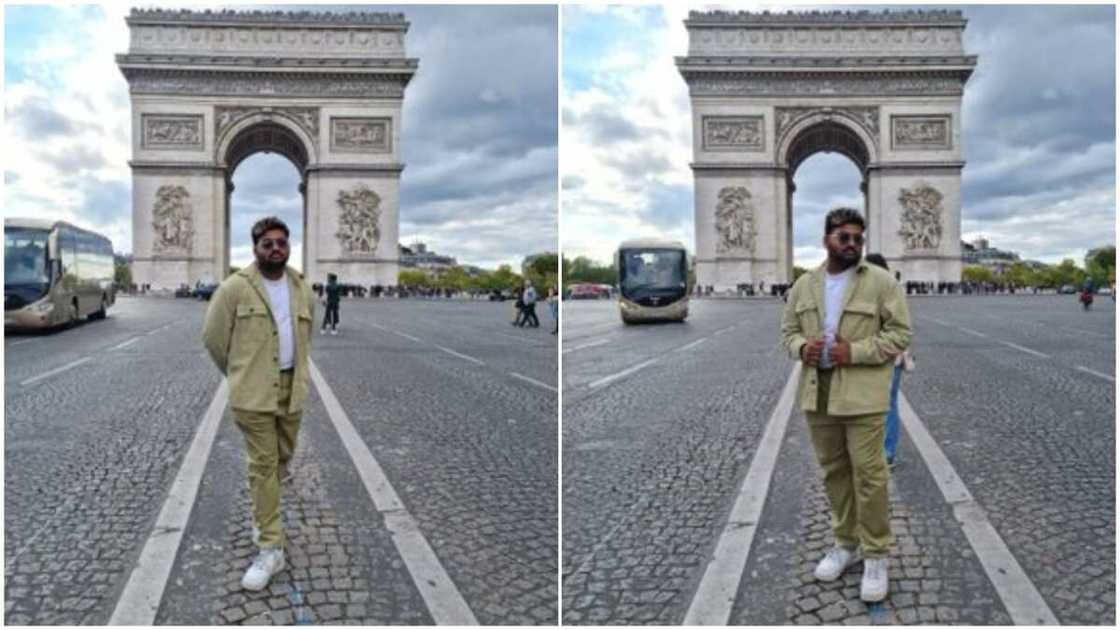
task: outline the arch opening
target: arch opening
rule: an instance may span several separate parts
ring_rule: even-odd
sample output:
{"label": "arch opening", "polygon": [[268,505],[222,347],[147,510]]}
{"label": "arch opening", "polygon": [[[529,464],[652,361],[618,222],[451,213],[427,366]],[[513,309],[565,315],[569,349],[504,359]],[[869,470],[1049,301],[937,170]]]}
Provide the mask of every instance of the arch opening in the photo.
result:
{"label": "arch opening", "polygon": [[793,268],[811,269],[825,260],[827,253],[821,243],[825,215],[833,208],[841,205],[858,208],[871,228],[867,206],[868,167],[872,160],[866,142],[851,128],[831,120],[825,120],[806,127],[791,140],[786,151],[788,197],[787,202],[787,277],[793,279]]}
{"label": "arch opening", "polygon": [[241,267],[254,260],[250,230],[253,223],[264,216],[277,216],[289,226],[291,250],[289,265],[302,272],[307,269],[307,249],[304,244],[308,219],[306,192],[307,168],[310,162],[308,148],[298,135],[281,124],[266,121],[254,124],[238,132],[230,141],[222,157],[225,165],[226,200],[224,216],[225,228],[225,244],[223,252],[227,272],[232,267]]}

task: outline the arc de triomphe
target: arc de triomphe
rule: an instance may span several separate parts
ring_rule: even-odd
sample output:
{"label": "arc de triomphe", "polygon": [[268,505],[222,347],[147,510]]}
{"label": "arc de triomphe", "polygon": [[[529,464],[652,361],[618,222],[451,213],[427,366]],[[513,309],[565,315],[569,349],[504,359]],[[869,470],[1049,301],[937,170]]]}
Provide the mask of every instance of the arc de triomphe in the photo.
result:
{"label": "arc de triomphe", "polygon": [[689,88],[692,106],[695,195],[696,270],[698,284],[730,289],[741,283],[783,283],[792,280],[792,229],[793,177],[800,163],[817,152],[834,151],[849,157],[861,171],[869,241],[865,250],[881,253],[906,281],[959,282],[961,269],[961,97],[978,58],[964,54],[962,36],[967,22],[959,11],[762,13],[693,11],[685,22],[689,37],[688,55],[675,61]]}
{"label": "arc de triomphe", "polygon": [[231,174],[240,162],[256,152],[275,152],[289,159],[300,173],[303,202],[303,272],[310,281],[324,281],[328,273],[337,273],[344,283],[397,285],[401,116],[404,92],[419,63],[405,55],[405,36],[409,25],[402,14],[372,13],[269,12],[133,10],[126,19],[130,33],[129,52],[117,56],[118,65],[129,83],[132,119],[133,279],[158,289],[224,278],[229,267]]}

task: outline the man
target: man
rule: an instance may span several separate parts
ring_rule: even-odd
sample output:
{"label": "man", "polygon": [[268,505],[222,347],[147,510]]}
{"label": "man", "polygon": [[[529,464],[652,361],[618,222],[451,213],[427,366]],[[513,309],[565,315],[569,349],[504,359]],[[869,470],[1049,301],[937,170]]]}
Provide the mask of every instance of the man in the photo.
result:
{"label": "man", "polygon": [[803,361],[798,394],[800,408],[805,412],[816,456],[823,471],[825,489],[830,501],[835,545],[817,565],[814,576],[823,581],[837,580],[847,568],[860,560],[856,547],[862,548],[864,567],[860,598],[871,603],[885,599],[888,585],[888,553],[894,541],[889,525],[888,470],[883,451],[885,417],[894,359],[908,347],[911,335],[908,308],[900,288],[886,271],[860,260],[865,228],[863,217],[851,208],[837,208],[826,215],[824,243],[828,260],[818,268],[802,275],[790,291],[782,323],[783,344],[792,357]]}
{"label": "man", "polygon": [[324,290],[325,296],[324,302],[326,307],[324,317],[321,328],[321,334],[326,334],[328,323],[331,327],[331,334],[336,336],[339,319],[339,309],[341,289],[337,282],[337,275],[332,273],[328,275],[328,282]]}
{"label": "man", "polygon": [[237,425],[244,437],[248,466],[249,489],[252,502],[254,540],[260,551],[241,580],[243,588],[256,591],[265,588],[273,575],[284,569],[284,537],[280,506],[280,485],[296,446],[303,404],[308,395],[309,359],[315,298],[299,274],[286,266],[290,253],[288,226],[274,216],[258,220],[251,231],[256,261],[223,281],[211,299],[203,333],[204,344],[220,371],[227,376],[230,390],[230,404]]}
{"label": "man", "polygon": [[522,297],[524,312],[524,318],[521,325],[527,324],[532,327],[539,327],[539,321],[535,312],[535,306],[537,299],[536,291],[530,281],[525,281],[525,289]]}

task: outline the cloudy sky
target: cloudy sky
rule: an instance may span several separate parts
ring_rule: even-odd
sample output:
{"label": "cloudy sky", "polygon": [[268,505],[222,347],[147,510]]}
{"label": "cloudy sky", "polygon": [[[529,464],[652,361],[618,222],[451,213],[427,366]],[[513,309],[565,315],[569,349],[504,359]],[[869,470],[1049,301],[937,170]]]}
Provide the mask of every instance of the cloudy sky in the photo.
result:
{"label": "cloudy sky", "polygon": [[[420,58],[420,69],[405,92],[401,149],[406,166],[401,183],[400,236],[403,245],[423,240],[433,251],[457,257],[460,263],[491,267],[506,263],[518,267],[524,255],[557,249],[557,9],[550,6],[380,6],[373,10],[404,12],[411,25],[405,44],[409,56]],[[126,2],[102,6],[4,6],[4,93],[4,215],[64,219],[109,235],[119,252],[132,251],[129,105],[127,84],[115,63],[114,54],[127,52]],[[294,228],[293,264],[300,260],[302,211],[296,167],[274,154],[258,154],[241,164],[235,172],[232,221],[234,265],[250,260],[248,227],[263,214],[277,214]],[[318,5],[284,9],[358,10],[364,7]],[[224,5],[228,8],[268,9],[273,7]],[[224,8],[220,5],[192,5],[192,9]]]}
{"label": "cloudy sky", "polygon": [[[963,172],[962,236],[968,242],[983,235],[996,247],[1019,252],[1023,257],[1053,263],[1070,256],[1081,265],[1087,249],[1115,242],[1115,16],[1113,7],[959,6],[969,22],[965,32],[965,52],[979,56],[977,68],[967,84],[963,102],[963,146],[967,164]],[[692,135],[687,87],[674,65],[674,56],[687,54],[684,6],[564,7],[563,11],[562,154],[562,246],[566,256],[585,255],[606,263],[620,240],[637,236],[658,236],[679,239],[693,250]],[[862,207],[858,169],[838,154],[816,154],[801,166],[795,176],[794,221],[795,263],[808,267],[826,256],[819,242],[825,211],[839,203]],[[752,5],[751,10],[834,9],[840,6]]]}

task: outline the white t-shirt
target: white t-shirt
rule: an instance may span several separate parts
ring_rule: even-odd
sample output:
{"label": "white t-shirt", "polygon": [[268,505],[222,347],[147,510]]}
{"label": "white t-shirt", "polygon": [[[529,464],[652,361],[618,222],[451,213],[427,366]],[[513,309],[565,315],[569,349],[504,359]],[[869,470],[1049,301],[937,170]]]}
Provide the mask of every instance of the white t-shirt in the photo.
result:
{"label": "white t-shirt", "polygon": [[294,329],[290,311],[289,289],[286,274],[278,280],[271,280],[262,276],[263,282],[269,294],[273,316],[278,330],[279,338],[279,362],[281,371],[294,368]]}
{"label": "white t-shirt", "polygon": [[819,367],[827,369],[832,367],[828,352],[833,345],[843,311],[843,301],[847,285],[854,274],[857,267],[853,266],[838,274],[831,274],[826,271],[824,288],[825,314],[823,332],[826,342],[821,357]]}

